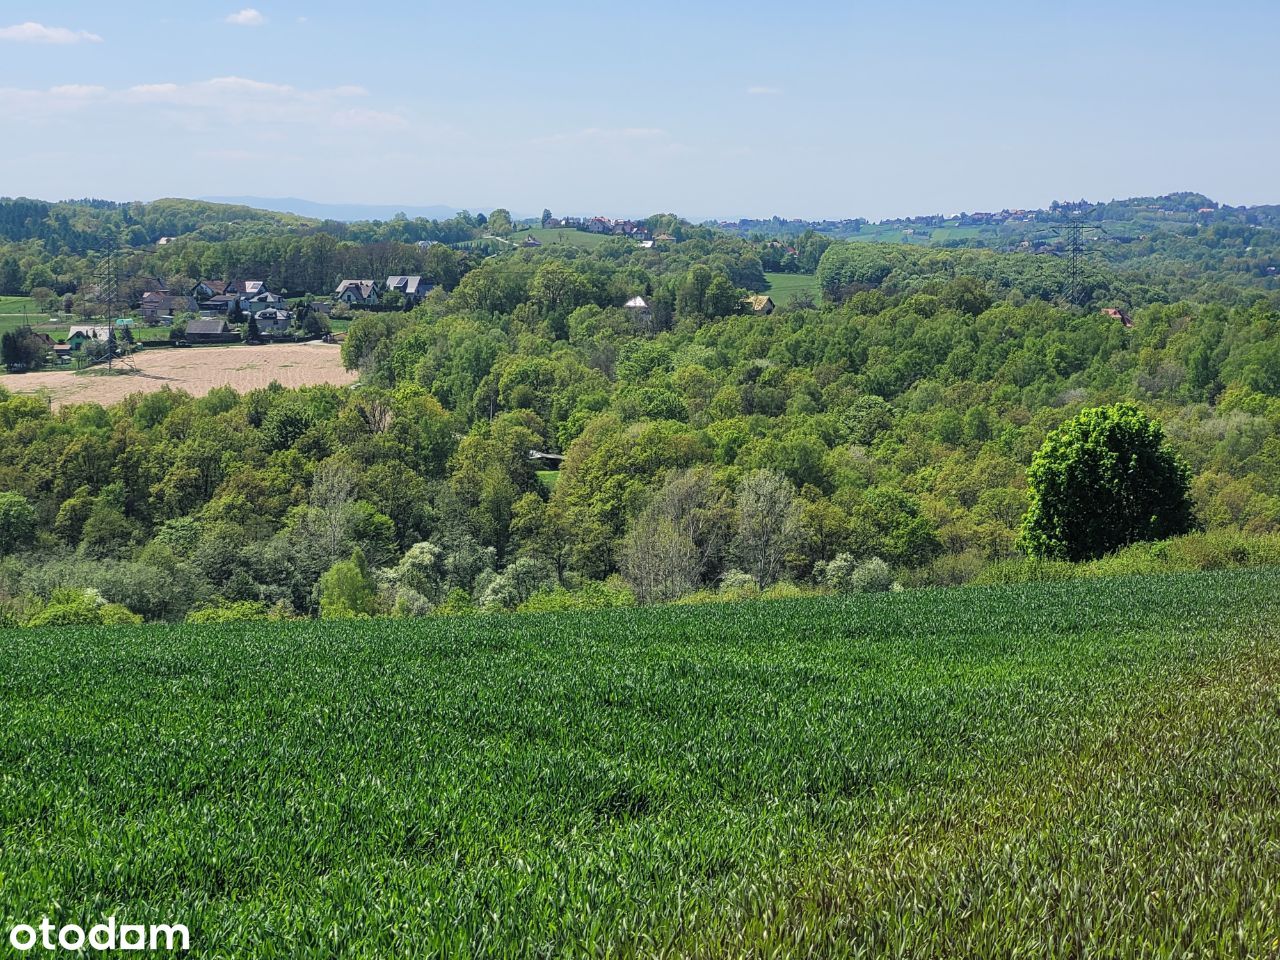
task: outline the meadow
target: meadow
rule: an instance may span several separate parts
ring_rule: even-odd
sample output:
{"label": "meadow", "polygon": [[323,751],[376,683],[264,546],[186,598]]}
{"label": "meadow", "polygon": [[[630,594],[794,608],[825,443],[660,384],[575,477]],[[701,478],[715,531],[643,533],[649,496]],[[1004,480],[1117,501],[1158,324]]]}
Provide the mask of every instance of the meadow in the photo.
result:
{"label": "meadow", "polygon": [[769,285],[765,292],[774,300],[776,307],[786,307],[796,295],[809,295],[815,302],[821,299],[821,289],[816,276],[811,274],[764,273]]}
{"label": "meadow", "polygon": [[195,957],[380,956],[1245,956],[1274,952],[1280,913],[1280,753],[1280,570],[1254,570],[595,613],[392,621],[0,632],[7,665],[0,679],[0,922],[90,922],[112,913],[134,923],[187,923]]}

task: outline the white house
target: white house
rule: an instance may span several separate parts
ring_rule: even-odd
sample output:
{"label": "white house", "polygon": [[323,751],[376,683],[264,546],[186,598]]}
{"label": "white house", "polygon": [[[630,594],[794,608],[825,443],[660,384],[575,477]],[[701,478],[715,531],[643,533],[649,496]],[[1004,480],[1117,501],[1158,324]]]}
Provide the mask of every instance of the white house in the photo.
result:
{"label": "white house", "polygon": [[350,305],[369,306],[377,305],[379,298],[379,286],[374,280],[343,280],[336,289],[334,294],[335,298]]}

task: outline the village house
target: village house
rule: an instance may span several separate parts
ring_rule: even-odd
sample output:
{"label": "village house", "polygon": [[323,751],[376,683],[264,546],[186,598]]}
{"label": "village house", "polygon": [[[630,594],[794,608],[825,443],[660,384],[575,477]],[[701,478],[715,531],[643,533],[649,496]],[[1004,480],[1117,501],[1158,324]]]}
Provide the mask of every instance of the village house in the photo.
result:
{"label": "village house", "polygon": [[106,325],[79,325],[70,327],[66,342],[72,352],[79,352],[87,342],[92,340],[106,343],[110,337],[110,327]]}
{"label": "village house", "polygon": [[202,302],[226,293],[228,284],[224,281],[214,280],[198,280],[190,291],[190,295],[198,301]]}
{"label": "village house", "polygon": [[267,289],[265,282],[260,280],[241,280],[227,282],[224,292],[229,293],[235,293],[245,297],[253,297],[266,291]]}
{"label": "village house", "polygon": [[1104,308],[1101,312],[1105,315],[1115,319],[1119,320],[1124,327],[1130,328],[1134,325],[1131,317],[1124,309],[1110,308]]}
{"label": "village house", "polygon": [[282,309],[284,304],[284,298],[267,290],[252,295],[246,294],[240,296],[239,303],[241,310],[248,315],[256,316],[263,311],[269,309]]}
{"label": "village house", "polygon": [[293,320],[293,314],[287,310],[273,307],[262,310],[253,317],[260,333],[266,336],[279,336],[286,335],[291,328]]}
{"label": "village house", "polygon": [[425,281],[423,277],[415,275],[413,276],[389,276],[386,280],[386,289],[398,291],[404,295],[407,300],[414,304],[419,303],[433,289],[434,285]]}
{"label": "village house", "polygon": [[379,303],[379,286],[374,280],[343,280],[334,292],[335,298],[350,305],[357,306],[373,306]]}
{"label": "village house", "polygon": [[628,300],[624,305],[624,309],[641,325],[647,325],[652,319],[652,305],[650,300],[643,296],[637,295]]}
{"label": "village house", "polygon": [[751,312],[757,315],[769,315],[773,313],[776,308],[774,302],[768,295],[750,295],[744,298],[743,302]]}
{"label": "village house", "polygon": [[534,248],[541,247],[542,243],[537,238],[530,235],[523,242],[521,246],[525,248]]}
{"label": "village house", "polygon": [[142,295],[140,308],[143,320],[152,323],[157,323],[164,319],[171,319],[177,312],[194,312],[199,308],[194,298],[186,295],[177,295],[164,292],[150,291]]}
{"label": "village house", "polygon": [[225,318],[201,318],[189,320],[186,328],[185,339],[190,342],[206,342],[211,343],[226,342],[235,339],[236,335],[231,329]]}
{"label": "village house", "polygon": [[229,316],[240,301],[239,295],[234,293],[223,293],[199,302],[199,310],[202,315],[209,316]]}

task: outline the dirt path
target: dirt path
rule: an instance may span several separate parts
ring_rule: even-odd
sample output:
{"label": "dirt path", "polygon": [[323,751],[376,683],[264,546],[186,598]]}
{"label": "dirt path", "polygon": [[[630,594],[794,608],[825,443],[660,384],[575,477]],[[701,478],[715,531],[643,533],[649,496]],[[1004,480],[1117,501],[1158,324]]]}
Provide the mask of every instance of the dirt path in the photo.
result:
{"label": "dirt path", "polygon": [[59,370],[25,374],[0,375],[0,387],[15,393],[48,394],[54,408],[80,403],[114,404],[132,394],[158,391],[166,386],[200,396],[217,387],[229,386],[241,392],[265,387],[275,380],[287,388],[323,384],[346,385],[355,382],[357,375],[342,368],[339,346],[316,342],[304,344],[175,348],[142,350],[132,358],[137,372],[112,374],[103,369],[78,372]]}

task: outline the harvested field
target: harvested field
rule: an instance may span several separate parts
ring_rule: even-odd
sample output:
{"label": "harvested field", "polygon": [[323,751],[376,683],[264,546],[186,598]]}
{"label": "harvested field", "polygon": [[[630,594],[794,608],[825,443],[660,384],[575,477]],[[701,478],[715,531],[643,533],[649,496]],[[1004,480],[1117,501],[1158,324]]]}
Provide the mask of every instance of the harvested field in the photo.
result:
{"label": "harvested field", "polygon": [[80,403],[113,404],[134,393],[155,392],[167,386],[200,396],[217,387],[229,386],[241,392],[266,387],[274,380],[289,388],[323,384],[346,385],[356,381],[356,374],[343,369],[338,345],[314,342],[305,344],[243,345],[143,350],[132,358],[136,373],[112,373],[100,368],[78,372],[63,370],[0,376],[0,387],[15,393],[47,393],[55,408]]}

